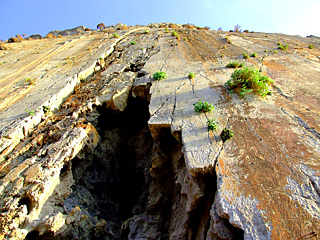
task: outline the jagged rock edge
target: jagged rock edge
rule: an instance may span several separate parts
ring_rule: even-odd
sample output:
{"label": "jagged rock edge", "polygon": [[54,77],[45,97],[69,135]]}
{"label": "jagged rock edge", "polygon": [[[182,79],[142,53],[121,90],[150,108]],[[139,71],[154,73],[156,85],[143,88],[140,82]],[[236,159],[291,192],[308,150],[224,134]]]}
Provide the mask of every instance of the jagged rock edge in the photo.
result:
{"label": "jagged rock edge", "polygon": [[81,69],[80,67],[80,72],[72,76],[67,78],[67,85],[57,93],[38,107],[35,111],[34,116],[28,116],[22,119],[13,121],[4,128],[0,130],[0,153],[2,153],[0,156],[3,158],[8,155],[21,140],[29,135],[33,128],[37,126],[42,120],[44,116],[44,112],[43,108],[48,106],[51,111],[56,111],[63,103],[67,97],[71,95],[77,85],[82,81],[86,79],[96,72],[100,72],[102,68],[99,63],[99,58],[103,58],[104,59],[111,55],[115,51],[115,47],[119,42],[132,33],[146,28],[138,28],[129,31],[124,34],[115,40],[115,42],[100,56],[96,60],[92,60],[92,64],[86,69]]}

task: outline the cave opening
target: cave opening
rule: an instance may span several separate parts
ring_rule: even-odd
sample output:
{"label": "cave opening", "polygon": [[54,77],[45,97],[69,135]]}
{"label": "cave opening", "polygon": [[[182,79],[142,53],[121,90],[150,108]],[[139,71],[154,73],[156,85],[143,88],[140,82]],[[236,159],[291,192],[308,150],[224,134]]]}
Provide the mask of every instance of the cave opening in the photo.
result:
{"label": "cave opening", "polygon": [[97,108],[99,115],[98,120],[95,126],[99,134],[100,138],[98,145],[91,154],[90,152],[81,154],[73,159],[71,168],[74,180],[73,191],[65,201],[64,206],[66,212],[69,213],[78,205],[84,214],[88,216],[92,223],[96,223],[98,219],[104,219],[107,223],[106,227],[115,239],[120,239],[122,223],[134,216],[140,214],[145,211],[148,194],[148,189],[151,181],[149,170],[151,166],[153,141],[150,131],[148,127],[149,113],[148,107],[149,103],[147,98],[134,98],[131,96],[128,100],[126,109],[122,112],[106,108],[105,105]]}

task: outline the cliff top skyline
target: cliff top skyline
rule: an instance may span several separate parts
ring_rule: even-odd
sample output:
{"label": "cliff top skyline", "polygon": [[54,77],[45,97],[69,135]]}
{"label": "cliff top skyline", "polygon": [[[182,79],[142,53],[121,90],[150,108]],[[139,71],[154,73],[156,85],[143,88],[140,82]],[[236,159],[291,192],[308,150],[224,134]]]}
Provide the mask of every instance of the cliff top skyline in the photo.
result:
{"label": "cliff top skyline", "polygon": [[185,1],[171,1],[165,0],[161,2],[151,2],[143,0],[139,1],[135,0],[123,0],[115,2],[103,2],[95,0],[89,1],[64,1],[60,0],[54,1],[45,1],[33,0],[26,2],[21,0],[13,1],[5,0],[2,4],[2,9],[0,19],[0,39],[4,41],[13,36],[25,34],[29,36],[33,34],[39,34],[44,35],[53,30],[62,30],[72,28],[81,25],[90,28],[96,28],[98,23],[103,22],[106,26],[116,24],[120,22],[129,25],[146,25],[150,23],[171,22],[184,24],[189,23],[204,27],[208,26],[213,30],[221,28],[225,31],[233,30],[235,25],[240,25],[242,30],[271,33],[280,33],[305,36],[310,35],[320,36],[320,29],[316,26],[317,22],[317,12],[320,7],[320,2],[316,0],[307,0],[303,2],[296,0],[292,1],[286,0],[279,2],[275,0],[265,1],[257,0],[259,1],[247,0],[237,1],[233,0],[227,1],[205,0],[193,1],[189,0]]}

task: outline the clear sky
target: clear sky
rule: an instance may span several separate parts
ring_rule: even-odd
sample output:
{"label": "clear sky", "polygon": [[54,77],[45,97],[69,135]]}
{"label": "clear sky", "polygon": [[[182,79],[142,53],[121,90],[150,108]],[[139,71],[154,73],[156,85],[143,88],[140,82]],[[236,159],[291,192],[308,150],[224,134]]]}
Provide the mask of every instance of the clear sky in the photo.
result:
{"label": "clear sky", "polygon": [[320,36],[320,0],[176,0],[164,0],[158,1],[140,0],[29,0],[1,0],[0,19],[0,39],[5,40],[17,34],[40,34],[44,36],[52,30],[63,30],[83,25],[89,28],[96,28],[98,23],[103,22],[106,26],[116,24],[120,22],[129,25],[145,25],[151,23],[171,22],[184,24],[189,23],[204,27],[208,26],[215,30],[221,27],[226,31],[233,30],[235,25],[239,24],[243,30],[269,33],[273,32],[304,36],[311,35]]}

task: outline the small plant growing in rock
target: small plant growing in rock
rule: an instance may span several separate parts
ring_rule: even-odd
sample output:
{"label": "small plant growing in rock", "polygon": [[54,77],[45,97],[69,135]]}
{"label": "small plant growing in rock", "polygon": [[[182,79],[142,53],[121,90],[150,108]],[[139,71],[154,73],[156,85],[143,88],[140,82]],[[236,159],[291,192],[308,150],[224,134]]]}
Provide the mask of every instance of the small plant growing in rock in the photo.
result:
{"label": "small plant growing in rock", "polygon": [[244,59],[248,59],[249,58],[248,54],[244,53],[242,53]]}
{"label": "small plant growing in rock", "polygon": [[263,51],[267,53],[268,51],[269,50],[265,50]]}
{"label": "small plant growing in rock", "polygon": [[171,33],[171,35],[177,38],[178,40],[179,38],[179,36],[176,30],[175,32],[174,29]]}
{"label": "small plant growing in rock", "polygon": [[145,30],[144,33],[145,34],[149,34],[151,32],[149,30]]}
{"label": "small plant growing in rock", "polygon": [[223,54],[221,54],[220,57],[223,58],[226,56]]}
{"label": "small plant growing in rock", "polygon": [[27,77],[24,81],[24,83],[30,85],[34,85],[35,83],[35,79],[33,78],[34,79],[28,78]]}
{"label": "small plant growing in rock", "polygon": [[166,26],[165,31],[167,33],[169,33],[169,30]]}
{"label": "small plant growing in rock", "polygon": [[194,79],[196,74],[194,73],[189,73],[188,75],[188,79]]}
{"label": "small plant growing in rock", "polygon": [[251,54],[250,57],[254,57],[253,58],[257,57],[257,53],[255,52]]}
{"label": "small plant growing in rock", "polygon": [[229,89],[236,92],[243,98],[245,94],[253,92],[258,94],[263,97],[264,97],[271,94],[269,87],[273,82],[269,77],[262,75],[259,71],[259,70],[252,68],[244,68],[240,69],[235,69],[234,73],[231,75],[231,79],[228,80],[226,84]]}
{"label": "small plant growing in rock", "polygon": [[119,38],[120,36],[116,33],[114,33],[113,36],[115,38]]}
{"label": "small plant growing in rock", "polygon": [[212,103],[204,102],[200,101],[194,104],[192,105],[194,105],[194,109],[197,113],[202,112],[208,112],[214,110],[214,107]]}
{"label": "small plant growing in rock", "polygon": [[225,37],[226,40],[228,44],[231,44],[231,42],[229,38],[227,37]]}
{"label": "small plant growing in rock", "polygon": [[168,78],[167,77],[167,76],[166,72],[159,71],[153,74],[153,78],[156,80],[160,80]]}
{"label": "small plant growing in rock", "polygon": [[224,128],[221,133],[220,135],[223,141],[224,142],[232,138],[234,135],[233,131],[229,129],[225,128]]}
{"label": "small plant growing in rock", "polygon": [[208,127],[208,131],[212,131],[217,129],[218,125],[218,123],[214,120],[216,119],[209,119],[207,122]]}
{"label": "small plant growing in rock", "polygon": [[314,46],[311,44],[307,47],[309,47],[309,49],[313,49]]}
{"label": "small plant growing in rock", "polygon": [[278,51],[276,50],[273,51],[274,53],[278,53]]}
{"label": "small plant growing in rock", "polygon": [[287,45],[283,45],[283,44],[279,42],[278,45],[278,49],[280,49],[284,51],[288,49],[288,45],[286,44]]}
{"label": "small plant growing in rock", "polygon": [[226,67],[229,68],[241,68],[245,65],[243,63],[235,62],[232,62],[228,63]]}
{"label": "small plant growing in rock", "polygon": [[41,107],[43,108],[43,112],[46,113],[52,112],[50,111],[50,107],[45,105],[46,106]]}
{"label": "small plant growing in rock", "polygon": [[134,45],[138,44],[137,43],[136,41],[133,41],[129,44]]}
{"label": "small plant growing in rock", "polygon": [[34,116],[35,115],[35,111],[33,110],[29,110],[25,109],[25,110],[28,114],[30,116]]}

